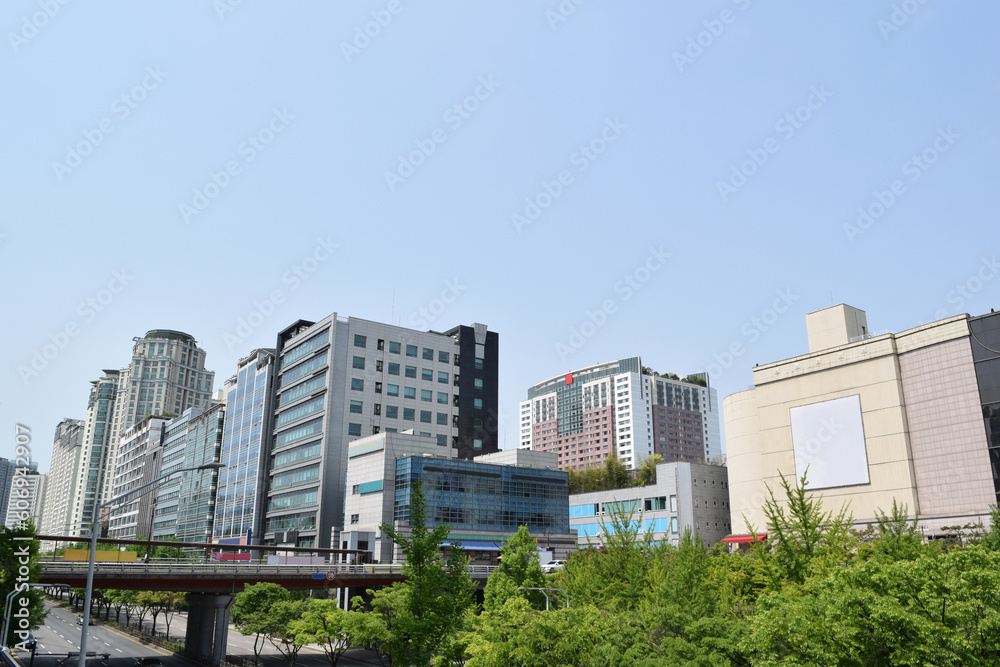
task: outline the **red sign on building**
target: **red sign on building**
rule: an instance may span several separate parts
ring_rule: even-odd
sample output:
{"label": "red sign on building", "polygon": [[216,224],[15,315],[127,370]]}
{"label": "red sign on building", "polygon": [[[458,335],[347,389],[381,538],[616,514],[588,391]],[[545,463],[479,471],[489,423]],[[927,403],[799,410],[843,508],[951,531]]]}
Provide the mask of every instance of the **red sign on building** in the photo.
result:
{"label": "red sign on building", "polygon": [[573,383],[573,377],[572,373],[570,373],[565,375],[565,385],[569,385]]}

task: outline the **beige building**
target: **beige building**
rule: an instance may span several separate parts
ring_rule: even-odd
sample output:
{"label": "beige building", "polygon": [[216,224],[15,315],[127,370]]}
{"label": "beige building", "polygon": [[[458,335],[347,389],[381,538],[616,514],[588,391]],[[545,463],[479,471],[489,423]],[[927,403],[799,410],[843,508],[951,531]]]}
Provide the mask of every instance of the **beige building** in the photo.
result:
{"label": "beige building", "polygon": [[857,523],[872,522],[878,510],[889,512],[894,500],[919,515],[921,527],[928,536],[942,533],[942,527],[989,521],[988,507],[998,501],[987,433],[991,421],[983,417],[986,406],[984,354],[969,329],[996,329],[1000,318],[956,316],[897,333],[870,333],[864,312],[843,304],[806,315],[809,353],[753,368],[754,388],[728,396],[723,402],[726,428],[733,534],[748,534],[750,523],[760,532],[767,530],[762,508],[771,488],[781,497],[779,474],[798,478],[808,469],[808,487],[824,496],[824,509],[838,511],[846,502]]}

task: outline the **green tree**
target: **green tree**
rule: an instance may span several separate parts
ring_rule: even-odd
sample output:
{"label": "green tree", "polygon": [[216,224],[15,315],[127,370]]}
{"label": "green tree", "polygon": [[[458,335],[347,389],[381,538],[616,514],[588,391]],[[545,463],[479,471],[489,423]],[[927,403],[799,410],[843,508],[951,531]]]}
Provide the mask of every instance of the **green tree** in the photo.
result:
{"label": "green tree", "polygon": [[386,651],[395,665],[427,666],[447,637],[461,627],[465,611],[472,605],[475,586],[469,575],[469,561],[459,543],[453,543],[446,562],[438,553],[450,530],[446,523],[427,528],[424,493],[420,482],[414,482],[410,492],[409,536],[384,522],[380,528],[404,552],[406,559],[402,569],[407,580],[389,588],[399,592],[384,593],[382,589],[374,593],[372,606],[378,613],[384,597],[390,596],[395,618],[388,628]]}
{"label": "green tree", "polygon": [[285,658],[290,667],[294,667],[298,654],[305,642],[300,640],[293,630],[294,623],[307,611],[308,601],[288,599],[274,604],[270,607],[267,618],[266,635],[269,641]]}
{"label": "green tree", "polygon": [[768,487],[769,497],[762,508],[768,523],[768,543],[773,549],[778,563],[784,570],[788,579],[797,583],[803,583],[815,558],[821,559],[829,566],[846,560],[854,544],[849,532],[852,519],[845,505],[836,516],[832,512],[822,512],[822,497],[815,497],[807,491],[807,474],[803,473],[798,485],[793,487],[791,482],[782,475],[780,483],[787,500],[787,509],[776,500],[773,490]]}
{"label": "green tree", "polygon": [[982,541],[982,545],[987,549],[993,551],[1000,551],[1000,505],[994,505],[990,508],[991,520],[991,531],[985,535]]}
{"label": "green tree", "polygon": [[272,607],[278,603],[290,600],[291,596],[285,588],[275,583],[263,582],[253,585],[245,585],[244,590],[236,595],[230,614],[233,624],[242,635],[255,635],[254,650],[255,659],[259,661],[260,654],[268,635],[273,628],[269,618]]}
{"label": "green tree", "polygon": [[509,599],[516,596],[523,597],[529,600],[535,608],[542,609],[545,605],[545,598],[540,591],[520,591],[519,587],[545,587],[545,579],[540,566],[536,539],[531,536],[526,526],[522,526],[501,546],[500,563],[487,580],[484,592],[484,609],[489,612],[498,610]]}
{"label": "green tree", "polygon": [[33,524],[30,520],[14,528],[0,527],[0,604],[5,604],[7,595],[17,589],[22,592],[13,599],[12,614],[23,614],[25,609],[27,616],[13,616],[9,625],[8,636],[4,638],[4,645],[9,646],[26,640],[28,633],[41,625],[46,615],[40,591],[27,588],[27,584],[38,582],[41,572],[39,557],[40,542],[35,538],[36,532]]}
{"label": "green tree", "polygon": [[656,483],[656,466],[663,463],[663,458],[658,454],[653,454],[643,460],[639,468],[637,486],[648,486]]}
{"label": "green tree", "polygon": [[339,608],[336,600],[326,599],[310,599],[303,615],[290,625],[289,632],[294,634],[300,644],[320,644],[332,667],[336,667],[342,655],[350,646],[348,619],[350,613]]}

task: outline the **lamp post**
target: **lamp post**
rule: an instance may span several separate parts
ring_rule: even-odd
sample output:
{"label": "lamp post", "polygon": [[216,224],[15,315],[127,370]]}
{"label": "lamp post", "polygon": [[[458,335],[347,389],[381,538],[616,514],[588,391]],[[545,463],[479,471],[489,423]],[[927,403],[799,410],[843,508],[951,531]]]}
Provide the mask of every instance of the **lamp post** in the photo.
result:
{"label": "lamp post", "polygon": [[89,625],[89,620],[96,552],[99,520],[101,510],[105,507],[111,507],[123,499],[136,493],[140,496],[151,491],[161,482],[179,473],[205,470],[218,469],[226,466],[221,463],[209,463],[201,466],[178,469],[99,504],[95,508],[92,529],[87,578],[86,582],[83,617],[80,646],[79,667],[86,667],[86,653]]}

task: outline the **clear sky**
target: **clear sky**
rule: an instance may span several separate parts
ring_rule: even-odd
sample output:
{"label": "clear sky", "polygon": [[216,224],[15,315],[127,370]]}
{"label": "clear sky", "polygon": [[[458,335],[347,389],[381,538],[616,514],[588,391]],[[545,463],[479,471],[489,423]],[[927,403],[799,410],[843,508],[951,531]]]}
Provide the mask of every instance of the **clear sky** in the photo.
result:
{"label": "clear sky", "polygon": [[133,338],[155,328],[182,330],[198,339],[219,387],[250,349],[273,346],[276,332],[298,318],[318,320],[331,312],[437,330],[481,321],[500,334],[501,442],[517,445],[516,409],[528,386],[575,368],[634,355],[661,372],[710,372],[721,398],[752,383],[752,366],[806,352],[804,314],[842,301],[867,311],[870,329],[899,331],[939,317],[1000,307],[997,210],[999,5],[992,2],[845,0],[833,3],[740,1],[471,3],[392,0],[353,2],[3,0],[1,9],[0,272],[3,287],[0,457],[14,454],[15,423],[31,428],[33,455],[47,470],[54,428],[62,417],[84,418],[90,380],[128,363]]}

